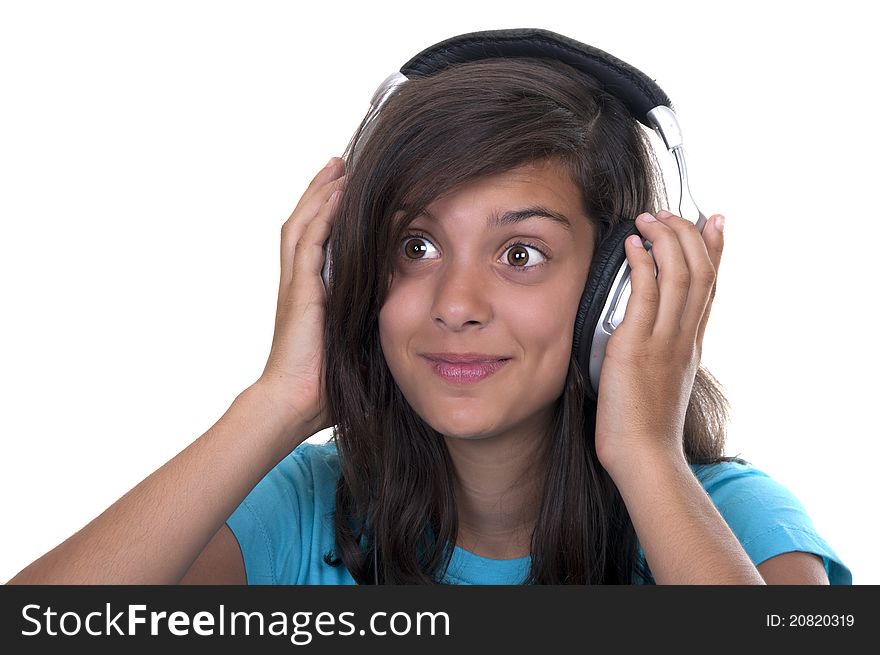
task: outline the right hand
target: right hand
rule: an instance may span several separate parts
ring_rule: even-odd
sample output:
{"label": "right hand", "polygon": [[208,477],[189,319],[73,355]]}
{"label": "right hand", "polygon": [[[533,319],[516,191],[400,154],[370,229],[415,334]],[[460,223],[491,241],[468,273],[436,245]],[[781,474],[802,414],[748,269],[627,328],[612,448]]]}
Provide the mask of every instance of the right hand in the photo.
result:
{"label": "right hand", "polygon": [[310,435],[332,425],[324,391],[324,327],[326,319],[326,293],[321,275],[324,259],[324,245],[329,236],[341,192],[335,199],[330,199],[333,192],[344,187],[344,160],[333,157],[332,162],[315,176],[281,230],[281,272],[273,341],[269,357],[262,375],[255,385],[268,392],[290,421],[305,425]]}

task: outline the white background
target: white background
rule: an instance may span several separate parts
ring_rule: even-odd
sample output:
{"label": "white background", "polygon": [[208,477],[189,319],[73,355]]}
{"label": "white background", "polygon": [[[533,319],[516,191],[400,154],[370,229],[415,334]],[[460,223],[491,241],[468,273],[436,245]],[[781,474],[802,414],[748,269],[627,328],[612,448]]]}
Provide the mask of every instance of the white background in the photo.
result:
{"label": "white background", "polygon": [[833,12],[807,3],[543,2],[342,3],[246,2],[5,2],[0,9],[0,429],[2,441],[0,579],[7,578],[74,532],[211,426],[261,372],[271,345],[278,278],[280,228],[314,174],[333,155],[341,154],[379,82],[423,48],[456,34],[487,29],[541,26],[603,49],[653,76],[674,101],[686,136],[695,197],[706,214],[725,213],[728,228],[716,299],[704,346],[704,362],[725,386],[735,409],[728,454],[739,454],[789,487],[805,505],[817,527],[862,584],[880,582],[875,566],[877,426],[876,215],[876,37],[873,22],[856,3],[835,2]]}

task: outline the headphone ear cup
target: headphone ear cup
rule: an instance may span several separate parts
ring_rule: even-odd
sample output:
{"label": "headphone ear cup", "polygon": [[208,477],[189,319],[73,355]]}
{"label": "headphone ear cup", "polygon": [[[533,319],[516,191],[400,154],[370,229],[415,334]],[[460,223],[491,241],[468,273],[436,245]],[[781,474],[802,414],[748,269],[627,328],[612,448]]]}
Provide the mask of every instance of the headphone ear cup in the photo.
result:
{"label": "headphone ear cup", "polygon": [[575,320],[573,344],[573,356],[585,381],[587,396],[595,402],[598,398],[594,385],[598,388],[598,382],[590,378],[590,360],[593,347],[593,338],[603,308],[612,290],[612,286],[619,271],[626,261],[624,242],[628,236],[639,233],[635,226],[635,219],[626,219],[613,226],[610,232],[597,247],[592,260],[587,280]]}

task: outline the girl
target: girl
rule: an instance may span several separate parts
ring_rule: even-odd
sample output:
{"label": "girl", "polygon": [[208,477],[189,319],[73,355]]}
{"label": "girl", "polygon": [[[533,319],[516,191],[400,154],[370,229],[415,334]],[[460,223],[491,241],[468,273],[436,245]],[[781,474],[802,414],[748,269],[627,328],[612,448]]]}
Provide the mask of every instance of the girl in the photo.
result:
{"label": "girl", "polygon": [[[396,88],[372,123],[361,125],[343,159],[334,158],[315,177],[281,230],[281,280],[273,343],[264,371],[212,428],[76,534],[23,570],[12,582],[32,583],[539,584],[644,583],[822,584],[851,582],[851,573],[814,529],[804,509],[787,490],[743,460],[723,456],[728,406],[719,385],[699,361],[723,248],[723,216],[712,216],[701,233],[688,221],[660,209],[665,193],[645,134],[618,99],[589,77],[558,61],[523,58],[467,62]],[[600,244],[621,220],[635,218],[639,233],[653,244],[653,259],[639,239],[625,241],[626,257],[632,269],[632,293],[623,322],[608,343],[597,397],[593,398],[571,352],[576,313]],[[321,284],[326,240],[334,256],[329,288]],[[333,425],[333,438],[325,444],[304,443],[311,435]]]}

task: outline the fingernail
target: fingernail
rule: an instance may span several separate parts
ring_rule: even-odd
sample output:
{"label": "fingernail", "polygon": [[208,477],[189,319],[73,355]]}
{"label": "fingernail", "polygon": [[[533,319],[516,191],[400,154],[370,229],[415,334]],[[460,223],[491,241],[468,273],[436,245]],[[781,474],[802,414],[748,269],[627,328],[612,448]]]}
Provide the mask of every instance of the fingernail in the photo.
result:
{"label": "fingernail", "polygon": [[715,218],[715,225],[716,229],[720,232],[724,232],[725,221],[725,217],[722,215],[717,215]]}
{"label": "fingernail", "polygon": [[663,219],[667,218],[673,215],[672,213],[666,210],[661,210],[657,212],[657,217]]}
{"label": "fingernail", "polygon": [[336,163],[337,159],[336,156],[332,157],[331,158],[325,166],[324,169],[331,168]]}
{"label": "fingernail", "polygon": [[654,216],[647,212],[645,212],[637,216],[637,220],[641,220],[645,222],[652,222],[656,220]]}

